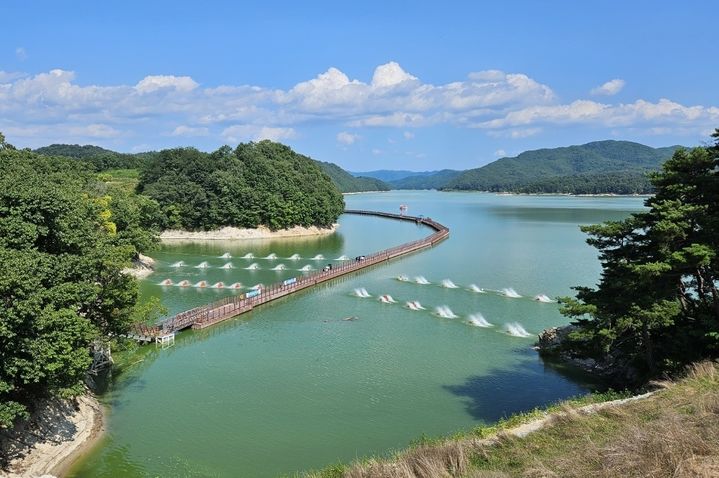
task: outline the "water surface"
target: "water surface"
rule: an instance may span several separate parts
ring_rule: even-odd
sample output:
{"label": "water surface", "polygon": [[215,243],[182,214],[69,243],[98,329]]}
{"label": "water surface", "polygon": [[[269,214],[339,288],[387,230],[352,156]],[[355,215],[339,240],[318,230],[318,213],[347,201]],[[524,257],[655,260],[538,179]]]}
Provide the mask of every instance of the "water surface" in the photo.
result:
{"label": "water surface", "polygon": [[[111,409],[107,436],[99,447],[70,474],[77,477],[192,476],[200,477],[276,476],[403,447],[420,436],[446,434],[586,391],[588,385],[576,376],[561,373],[543,363],[531,348],[537,333],[546,327],[566,323],[554,304],[533,300],[539,293],[551,298],[570,294],[572,285],[593,285],[600,272],[595,250],[586,245],[577,225],[622,218],[641,208],[641,198],[591,198],[424,192],[407,191],[346,196],[347,207],[396,212],[400,204],[408,204],[410,214],[430,216],[451,228],[451,238],[434,248],[286,298],[206,331],[181,333],[175,346],[164,350],[151,347],[134,356],[103,397]],[[318,268],[344,255],[351,258],[431,234],[430,230],[412,224],[377,218],[345,215],[338,233],[328,237],[247,242],[170,245],[153,254],[159,264],[158,271],[142,283],[142,297],[159,296],[172,313],[238,292],[232,290],[158,285],[162,280],[251,285],[269,283],[301,274],[302,267]],[[377,298],[389,294],[397,303],[384,305]],[[404,304],[414,300],[427,310],[412,310]],[[430,284],[417,284],[418,276]],[[231,261],[233,269],[220,268]],[[471,285],[486,292],[472,292]],[[186,266],[171,267],[181,260]],[[208,268],[195,268],[204,261]],[[253,259],[240,258],[251,252]]]}

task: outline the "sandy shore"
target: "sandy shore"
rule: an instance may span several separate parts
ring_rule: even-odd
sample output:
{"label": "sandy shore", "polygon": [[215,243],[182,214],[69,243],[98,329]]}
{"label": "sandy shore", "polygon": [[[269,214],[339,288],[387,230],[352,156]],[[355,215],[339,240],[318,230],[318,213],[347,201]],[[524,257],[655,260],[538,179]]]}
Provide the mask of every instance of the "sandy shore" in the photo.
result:
{"label": "sandy shore", "polygon": [[168,230],[161,233],[160,238],[163,242],[188,241],[240,240],[251,239],[267,239],[310,236],[323,235],[335,233],[339,225],[335,223],[331,228],[307,227],[296,226],[292,228],[273,231],[264,226],[251,229],[244,229],[232,227],[226,227],[211,231],[198,231],[194,232],[179,230]]}
{"label": "sandy shore", "polygon": [[104,411],[102,405],[90,394],[67,401],[50,400],[38,409],[22,429],[15,432],[14,440],[8,440],[3,451],[12,458],[7,469],[0,470],[0,475],[9,478],[30,478],[63,476],[78,458],[95,445],[104,432]]}

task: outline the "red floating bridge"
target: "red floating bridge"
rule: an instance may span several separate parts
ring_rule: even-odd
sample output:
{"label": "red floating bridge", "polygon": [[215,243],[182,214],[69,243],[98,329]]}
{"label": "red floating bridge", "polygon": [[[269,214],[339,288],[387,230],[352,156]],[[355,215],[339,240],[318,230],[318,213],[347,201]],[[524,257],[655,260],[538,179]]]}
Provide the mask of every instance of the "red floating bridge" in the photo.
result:
{"label": "red floating bridge", "polygon": [[141,342],[155,341],[159,337],[167,337],[185,328],[202,329],[250,311],[255,307],[313,286],[366,268],[399,257],[432,247],[449,236],[449,228],[429,218],[364,210],[345,210],[345,214],[374,216],[411,222],[431,228],[434,232],[426,237],[388,249],[359,257],[335,266],[330,269],[313,272],[300,277],[286,280],[263,288],[250,290],[246,293],[225,298],[212,303],[185,311],[151,326],[138,324],[129,336]]}

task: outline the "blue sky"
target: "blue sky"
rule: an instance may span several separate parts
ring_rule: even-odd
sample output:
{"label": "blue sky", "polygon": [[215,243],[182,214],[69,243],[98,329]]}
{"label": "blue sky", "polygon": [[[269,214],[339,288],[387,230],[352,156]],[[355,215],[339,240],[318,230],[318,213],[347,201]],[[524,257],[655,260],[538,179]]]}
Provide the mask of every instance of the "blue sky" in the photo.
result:
{"label": "blue sky", "polygon": [[204,150],[265,138],[282,141],[302,153],[355,170],[469,168],[530,149],[577,144],[600,139],[627,139],[655,146],[700,144],[719,123],[719,67],[716,63],[715,5],[709,1],[650,1],[354,2],[197,2],[57,2],[5,0],[0,6],[0,129],[15,146],[36,147],[55,142],[95,144],[124,152],[192,145]]}

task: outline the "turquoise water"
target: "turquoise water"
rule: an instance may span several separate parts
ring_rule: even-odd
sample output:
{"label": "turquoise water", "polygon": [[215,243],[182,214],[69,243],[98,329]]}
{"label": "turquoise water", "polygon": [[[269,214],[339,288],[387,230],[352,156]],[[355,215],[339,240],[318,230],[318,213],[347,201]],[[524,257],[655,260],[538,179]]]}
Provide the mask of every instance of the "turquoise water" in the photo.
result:
{"label": "turquoise water", "polygon": [[[430,216],[451,228],[450,239],[431,249],[264,306],[251,313],[205,331],[180,333],[175,346],[163,350],[150,346],[132,357],[102,399],[111,407],[107,434],[102,444],[70,473],[76,477],[191,476],[201,477],[276,476],[400,448],[422,435],[447,434],[588,390],[580,376],[562,372],[542,362],[531,347],[542,328],[566,323],[554,304],[532,300],[541,293],[550,298],[571,294],[571,285],[593,285],[600,271],[595,251],[586,245],[577,225],[622,218],[641,208],[641,198],[590,198],[423,192],[382,193],[346,196],[347,207],[397,212],[399,204],[408,204],[410,214]],[[162,280],[252,285],[295,277],[306,264],[316,269],[343,255],[353,257],[428,235],[431,230],[398,221],[349,215],[341,217],[339,233],[323,238],[165,246],[153,255],[159,263],[157,272],[141,283],[143,297],[158,295],[172,313],[235,293],[229,290],[158,285]],[[418,301],[427,310],[409,310],[406,301]],[[398,303],[384,304],[377,300],[380,295],[391,295]],[[480,324],[479,314],[491,327],[470,325],[470,316]],[[357,290],[365,289],[371,297],[356,297]],[[469,291],[472,283],[486,292]],[[416,283],[420,275],[430,284]],[[235,268],[220,269],[229,261]],[[278,259],[263,259],[274,252]],[[181,260],[185,267],[170,267]],[[205,261],[209,268],[194,268]],[[240,258],[250,252],[255,259]],[[327,259],[312,260],[319,253]],[[271,270],[282,263],[285,270]]]}

